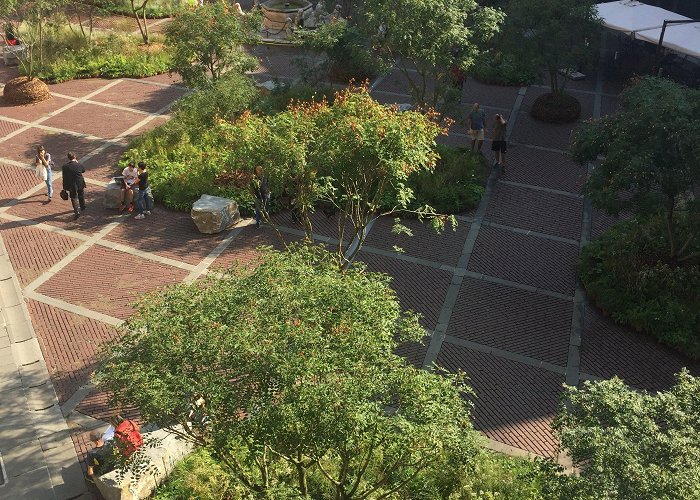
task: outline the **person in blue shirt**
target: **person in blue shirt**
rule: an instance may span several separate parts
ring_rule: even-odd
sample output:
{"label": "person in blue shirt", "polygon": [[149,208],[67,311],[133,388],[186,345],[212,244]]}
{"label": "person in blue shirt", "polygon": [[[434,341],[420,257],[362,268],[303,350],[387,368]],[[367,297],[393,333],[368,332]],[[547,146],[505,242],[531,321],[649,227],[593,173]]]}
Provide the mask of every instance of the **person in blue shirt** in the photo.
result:
{"label": "person in blue shirt", "polygon": [[471,147],[472,151],[477,151],[481,154],[481,150],[484,140],[484,133],[486,126],[486,119],[484,111],[480,107],[478,103],[474,103],[472,109],[472,110],[468,116],[468,122],[469,134],[472,139],[472,145]]}

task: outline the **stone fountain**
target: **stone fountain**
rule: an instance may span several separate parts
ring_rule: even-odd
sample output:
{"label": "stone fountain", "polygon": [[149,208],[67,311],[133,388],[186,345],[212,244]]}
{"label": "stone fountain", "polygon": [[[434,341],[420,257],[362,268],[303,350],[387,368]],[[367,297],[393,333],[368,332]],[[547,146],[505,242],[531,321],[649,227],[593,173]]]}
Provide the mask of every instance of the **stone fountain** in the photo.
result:
{"label": "stone fountain", "polygon": [[264,27],[269,30],[276,30],[280,31],[286,28],[287,18],[295,19],[300,9],[305,17],[311,15],[313,7],[310,1],[304,0],[269,0],[260,4],[264,17]]}

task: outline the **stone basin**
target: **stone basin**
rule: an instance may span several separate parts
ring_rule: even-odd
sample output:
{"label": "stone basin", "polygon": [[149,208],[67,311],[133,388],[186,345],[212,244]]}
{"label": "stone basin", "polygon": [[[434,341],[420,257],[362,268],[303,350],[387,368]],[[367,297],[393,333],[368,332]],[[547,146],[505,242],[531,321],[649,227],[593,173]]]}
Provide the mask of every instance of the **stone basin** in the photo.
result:
{"label": "stone basin", "polygon": [[260,4],[264,17],[264,27],[271,30],[280,30],[284,29],[287,17],[294,20],[299,9],[303,9],[306,17],[313,7],[309,1],[305,0],[269,0]]}

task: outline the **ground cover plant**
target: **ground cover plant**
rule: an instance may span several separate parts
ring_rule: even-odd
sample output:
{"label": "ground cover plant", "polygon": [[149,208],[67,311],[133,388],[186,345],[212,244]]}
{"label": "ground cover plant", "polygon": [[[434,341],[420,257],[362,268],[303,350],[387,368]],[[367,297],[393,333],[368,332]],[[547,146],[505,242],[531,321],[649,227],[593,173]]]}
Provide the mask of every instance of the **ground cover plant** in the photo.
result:
{"label": "ground cover plant", "polygon": [[700,203],[692,194],[700,183],[700,167],[696,159],[700,153],[699,92],[660,78],[645,77],[627,88],[621,95],[621,109],[617,114],[587,123],[577,132],[571,147],[573,157],[581,162],[600,160],[584,187],[594,206],[613,215],[628,213],[635,217],[634,221],[613,229],[610,233],[584,251],[580,271],[583,282],[596,301],[619,321],[646,332],[696,358],[700,355],[700,331],[698,320],[698,267],[700,263]]}
{"label": "ground cover plant", "polygon": [[52,83],[57,83],[69,80],[94,77],[111,78],[127,77],[138,78],[165,73],[170,70],[172,58],[170,52],[163,44],[156,41],[147,46],[140,44],[138,38],[132,35],[93,36],[91,44],[82,44],[71,50],[56,51],[51,57],[46,58],[43,64],[39,64],[35,70],[37,76],[43,80]]}
{"label": "ground cover plant", "polygon": [[537,82],[540,77],[539,65],[531,59],[519,57],[511,53],[505,52],[495,49],[490,49],[477,56],[468,73],[475,79],[483,83],[496,85],[515,86],[530,85]]}

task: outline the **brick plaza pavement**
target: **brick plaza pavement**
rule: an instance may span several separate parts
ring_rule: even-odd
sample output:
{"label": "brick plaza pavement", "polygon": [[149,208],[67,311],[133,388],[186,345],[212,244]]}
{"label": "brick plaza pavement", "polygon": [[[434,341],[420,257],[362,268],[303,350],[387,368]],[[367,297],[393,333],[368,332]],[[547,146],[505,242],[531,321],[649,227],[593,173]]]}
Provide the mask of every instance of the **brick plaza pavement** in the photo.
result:
{"label": "brick plaza pavement", "polygon": [[[421,312],[428,335],[424,344],[403,346],[400,351],[416,366],[438,365],[466,372],[474,391],[475,426],[495,442],[543,456],[555,456],[557,447],[549,424],[557,410],[563,384],[618,375],[635,387],[656,390],[667,387],[683,365],[698,373],[700,368],[651,340],[617,326],[586,303],[574,271],[580,247],[615,221],[591,209],[579,192],[587,172],[563,154],[573,126],[540,124],[529,118],[528,107],[544,88],[492,87],[469,81],[464,90],[462,112],[466,114],[472,101],[479,101],[490,115],[500,111],[510,118],[510,145],[507,174],[492,171],[483,200],[476,211],[459,216],[459,227],[440,236],[410,220],[415,237],[392,235],[389,220],[376,221],[358,258],[372,270],[389,274],[403,306]],[[138,80],[81,80],[52,86],[53,99],[32,107],[0,106],[0,234],[34,332],[25,339],[0,336],[1,363],[27,342],[37,342],[41,357],[29,360],[14,358],[13,373],[22,373],[35,363],[44,363],[49,377],[49,407],[65,421],[79,459],[86,452],[85,430],[96,427],[114,411],[107,406],[106,395],[94,392],[89,384],[100,346],[118,336],[116,328],[131,312],[139,294],[161,286],[195,279],[211,269],[253,259],[257,245],[277,243],[271,231],[243,224],[220,235],[199,235],[186,214],[157,207],[153,216],[143,221],[102,208],[99,195],[130,139],[165,121],[170,105],[186,91],[166,75]],[[60,166],[68,150],[74,150],[86,166],[88,211],[74,222],[69,204],[57,198],[48,204],[43,186],[29,169],[36,144],[43,144]],[[27,459],[26,446],[36,438],[31,432],[18,435],[5,420],[0,420],[0,453],[11,477],[46,485],[46,470],[37,480],[16,465]],[[614,110],[617,90],[594,75],[571,90],[582,102],[585,118]],[[410,102],[402,75],[394,71],[374,82],[373,93],[381,102]],[[334,221],[318,214],[315,219],[319,241],[332,243]],[[49,483],[55,484],[59,471],[51,467],[51,448],[40,435],[38,453],[46,456]],[[289,240],[299,239],[300,232],[283,213],[277,218]],[[456,125],[445,142],[466,144],[465,128]],[[11,388],[31,406],[31,388],[22,380]],[[12,70],[0,70],[0,82],[13,77]],[[393,251],[395,244],[405,249],[401,254]]]}

